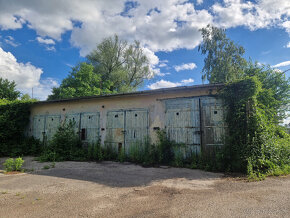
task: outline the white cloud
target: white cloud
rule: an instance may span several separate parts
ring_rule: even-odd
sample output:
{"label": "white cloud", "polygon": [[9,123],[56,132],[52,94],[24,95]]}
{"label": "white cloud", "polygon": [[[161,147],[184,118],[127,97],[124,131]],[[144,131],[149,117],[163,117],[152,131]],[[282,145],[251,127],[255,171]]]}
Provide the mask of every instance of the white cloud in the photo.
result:
{"label": "white cloud", "polygon": [[41,37],[36,37],[36,39],[39,43],[49,45],[54,45],[55,44],[54,40],[50,39],[45,39]]}
{"label": "white cloud", "polygon": [[286,46],[284,47],[289,48],[290,48],[290,40]]}
{"label": "white cloud", "polygon": [[[257,1],[225,0],[213,4],[208,10],[204,9],[196,9],[193,3],[186,0],[170,0],[166,1],[146,0],[137,0],[137,6],[127,11],[123,15],[126,0],[112,0],[108,1],[102,0],[95,1],[87,0],[64,0],[60,1],[56,0],[45,1],[35,0],[11,0],[0,2],[0,29],[5,30],[22,28],[24,24],[35,31],[43,39],[46,37],[56,40],[61,40],[61,35],[71,30],[71,36],[70,41],[72,45],[79,48],[82,56],[86,55],[105,37],[111,36],[116,33],[122,38],[131,42],[136,39],[140,41],[142,45],[153,52],[162,51],[171,51],[182,48],[191,49],[195,48],[201,41],[201,36],[198,30],[208,24],[213,24],[220,27],[229,28],[239,26],[243,26],[252,30],[263,28],[275,27],[282,28],[290,34],[290,23],[289,19],[290,13],[290,1],[284,0],[261,0]],[[201,4],[203,0],[197,0],[196,3]]]}
{"label": "white cloud", "polygon": [[5,43],[10,45],[14,47],[16,47],[20,45],[20,43],[17,43],[15,40],[12,36],[7,36],[4,40]]}
{"label": "white cloud", "polygon": [[44,80],[40,79],[43,72],[42,69],[36,67],[30,63],[22,63],[18,62],[14,55],[9,52],[5,52],[0,46],[0,77],[7,79],[11,81],[15,81],[17,85],[17,89],[24,93],[31,93],[32,86],[34,89],[34,97],[44,100],[51,91],[51,88],[57,85],[57,82],[51,78]]}
{"label": "white cloud", "polygon": [[196,68],[197,67],[195,63],[189,63],[185,64],[179,65],[174,66],[175,70],[178,72],[184,70],[191,70]]}
{"label": "white cloud", "polygon": [[286,62],[282,62],[277,64],[271,67],[276,68],[287,66],[289,66],[290,65],[290,61],[284,61]]}
{"label": "white cloud", "polygon": [[190,85],[195,81],[191,78],[188,79],[184,80],[183,80],[180,82],[172,82],[164,80],[163,79],[152,84],[147,86],[150,89],[154,89],[165,88],[181,86]]}
{"label": "white cloud", "polygon": [[199,5],[203,3],[203,0],[197,0],[197,4]]}

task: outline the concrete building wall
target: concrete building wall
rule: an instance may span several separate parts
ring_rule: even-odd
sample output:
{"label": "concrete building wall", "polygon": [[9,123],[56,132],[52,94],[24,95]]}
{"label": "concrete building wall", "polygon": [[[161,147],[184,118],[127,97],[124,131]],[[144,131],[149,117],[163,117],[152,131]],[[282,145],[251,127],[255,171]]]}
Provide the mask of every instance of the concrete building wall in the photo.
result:
{"label": "concrete building wall", "polygon": [[31,107],[31,112],[29,130],[29,134],[33,135],[36,130],[33,121],[36,116],[48,116],[52,115],[55,116],[60,115],[60,122],[62,122],[70,116],[81,113],[95,113],[99,114],[99,134],[101,138],[101,143],[104,144],[107,134],[107,118],[108,112],[112,111],[133,110],[138,109],[136,110],[144,109],[148,111],[148,133],[153,143],[156,141],[156,128],[164,129],[166,124],[166,116],[165,118],[166,106],[165,101],[169,99],[184,98],[212,95],[216,93],[216,87],[200,86],[199,87],[174,89],[167,89],[163,92],[159,91],[136,94],[109,96],[87,99],[77,99],[65,101],[47,102],[42,102],[35,104]]}

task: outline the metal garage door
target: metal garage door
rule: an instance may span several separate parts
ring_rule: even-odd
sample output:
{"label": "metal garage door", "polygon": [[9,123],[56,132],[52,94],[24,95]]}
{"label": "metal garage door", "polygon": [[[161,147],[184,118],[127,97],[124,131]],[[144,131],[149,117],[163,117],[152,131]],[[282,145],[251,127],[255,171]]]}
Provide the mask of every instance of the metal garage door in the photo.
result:
{"label": "metal garage door", "polygon": [[100,118],[99,113],[82,113],[81,116],[81,139],[86,141],[90,143],[97,142],[99,138],[99,116]]}
{"label": "metal garage door", "polygon": [[165,120],[165,124],[167,135],[169,139],[181,144],[186,144],[185,151],[187,154],[191,152],[196,153],[200,153],[200,146],[201,142],[200,137],[200,117],[199,102],[199,98],[182,98],[178,99],[171,99],[165,101],[166,109]]}
{"label": "metal garage door", "polygon": [[46,115],[45,126],[45,132],[46,140],[48,141],[52,140],[52,139],[54,135],[57,131],[58,128],[60,124],[60,120],[61,116],[59,115],[48,115],[47,117]]}
{"label": "metal garage door", "polygon": [[203,97],[201,98],[202,120],[202,139],[203,143],[202,144],[202,148],[203,152],[210,156],[214,153],[216,149],[221,147],[224,143],[224,137],[225,133],[226,125],[224,121],[225,112],[222,101],[223,100],[212,97]]}
{"label": "metal garage door", "polygon": [[45,116],[39,115],[35,116],[34,115],[33,124],[33,135],[35,138],[40,140],[43,141],[43,135],[45,131],[44,129],[45,125]]}
{"label": "metal garage door", "polygon": [[80,123],[80,113],[77,113],[73,114],[67,114],[66,117],[65,121],[66,123],[73,122],[74,124],[74,130],[77,135],[79,135]]}
{"label": "metal garage door", "polygon": [[118,149],[125,147],[126,153],[131,145],[137,143],[143,143],[148,135],[148,111],[145,109],[134,109],[130,110],[109,111],[107,114],[107,128],[106,143],[110,144],[113,148]]}

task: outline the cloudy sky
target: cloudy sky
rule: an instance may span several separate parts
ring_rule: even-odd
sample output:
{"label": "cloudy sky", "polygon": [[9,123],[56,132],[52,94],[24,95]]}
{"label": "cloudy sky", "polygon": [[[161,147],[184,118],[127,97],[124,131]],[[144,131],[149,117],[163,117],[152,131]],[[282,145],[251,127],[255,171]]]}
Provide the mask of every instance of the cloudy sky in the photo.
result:
{"label": "cloudy sky", "polygon": [[[0,0],[0,76],[16,81],[18,89],[25,93],[31,94],[32,86],[34,90],[34,97],[45,99],[50,92],[52,87],[56,86],[67,76],[70,69],[84,58],[103,38],[117,34],[122,38],[131,42],[137,39],[142,43],[145,52],[150,60],[152,71],[156,74],[152,80],[146,81],[142,89],[151,89],[187,85],[201,84],[201,73],[204,57],[196,50],[201,41],[201,36],[198,29],[210,24],[227,29],[227,35],[246,49],[246,57],[264,64],[268,64],[281,70],[286,70],[290,68],[290,0],[262,0],[254,1],[224,0],[216,1],[196,0],[192,1],[176,0],[138,0],[134,1],[114,0],[9,0]],[[289,78],[290,71],[286,74]]]}

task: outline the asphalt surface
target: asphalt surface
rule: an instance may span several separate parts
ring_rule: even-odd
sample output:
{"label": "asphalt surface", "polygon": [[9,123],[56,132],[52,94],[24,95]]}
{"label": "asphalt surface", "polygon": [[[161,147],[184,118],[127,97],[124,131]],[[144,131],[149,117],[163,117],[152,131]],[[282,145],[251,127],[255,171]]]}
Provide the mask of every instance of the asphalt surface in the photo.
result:
{"label": "asphalt surface", "polygon": [[[39,163],[27,156],[24,168],[34,170],[26,173],[11,175],[0,174],[0,217],[135,217],[290,217],[290,177],[272,177],[260,182],[248,182],[244,179],[225,177],[221,174],[207,172],[196,170],[177,168],[144,168],[137,165],[126,163],[122,164],[113,162],[92,163],[86,162],[64,162],[56,163],[55,168],[43,169],[45,165],[50,166],[50,163]],[[0,159],[0,169],[3,168],[2,164],[5,159]]]}

